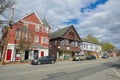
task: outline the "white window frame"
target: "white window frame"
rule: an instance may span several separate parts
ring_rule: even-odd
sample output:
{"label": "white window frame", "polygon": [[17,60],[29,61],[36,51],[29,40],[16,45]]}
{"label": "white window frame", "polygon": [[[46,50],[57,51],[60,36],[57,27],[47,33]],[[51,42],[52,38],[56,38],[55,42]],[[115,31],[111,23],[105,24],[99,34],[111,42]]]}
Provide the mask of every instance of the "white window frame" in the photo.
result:
{"label": "white window frame", "polygon": [[94,45],[92,43],[90,46],[91,51],[92,50],[94,49]]}
{"label": "white window frame", "polygon": [[36,32],[39,32],[40,26],[41,25],[36,24],[35,29]]}
{"label": "white window frame", "polygon": [[39,42],[39,36],[35,35],[34,38],[34,42],[37,43]]}
{"label": "white window frame", "polygon": [[65,41],[66,46],[70,45],[69,44],[69,40],[67,38]]}
{"label": "white window frame", "polygon": [[61,40],[61,45],[64,45],[64,40]]}
{"label": "white window frame", "polygon": [[74,42],[75,41],[71,42],[71,46],[74,47],[75,46]]}
{"label": "white window frame", "polygon": [[56,46],[58,41],[56,40],[55,40],[55,44]]}
{"label": "white window frame", "polygon": [[27,29],[28,29],[28,22],[24,22],[24,28]]}
{"label": "white window frame", "polygon": [[27,39],[27,33],[23,33],[22,39],[26,41]]}
{"label": "white window frame", "polygon": [[49,41],[47,37],[43,37],[43,43],[45,44],[49,44]]}
{"label": "white window frame", "polygon": [[49,33],[49,28],[47,26],[45,29],[46,34],[47,33]]}
{"label": "white window frame", "polygon": [[[16,31],[16,35],[15,39],[18,40],[19,40],[21,35],[20,32],[21,31]],[[18,35],[18,39],[17,37]]]}
{"label": "white window frame", "polygon": [[75,47],[78,47],[78,43],[79,42],[75,41]]}

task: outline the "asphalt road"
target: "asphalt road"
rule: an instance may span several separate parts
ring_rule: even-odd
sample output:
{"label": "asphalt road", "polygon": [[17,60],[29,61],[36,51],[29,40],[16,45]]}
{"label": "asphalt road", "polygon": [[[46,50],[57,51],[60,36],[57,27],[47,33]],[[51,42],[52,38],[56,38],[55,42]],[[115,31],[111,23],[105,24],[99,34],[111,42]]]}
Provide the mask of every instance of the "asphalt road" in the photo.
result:
{"label": "asphalt road", "polygon": [[[107,59],[94,60],[84,61],[78,61],[72,62],[74,61],[57,62],[54,64],[35,65],[26,64],[22,64],[6,65],[0,65],[0,80],[120,80],[119,74],[118,76],[114,70],[118,65],[116,64],[120,64],[119,58],[111,58]],[[120,69],[119,67],[118,69]]]}

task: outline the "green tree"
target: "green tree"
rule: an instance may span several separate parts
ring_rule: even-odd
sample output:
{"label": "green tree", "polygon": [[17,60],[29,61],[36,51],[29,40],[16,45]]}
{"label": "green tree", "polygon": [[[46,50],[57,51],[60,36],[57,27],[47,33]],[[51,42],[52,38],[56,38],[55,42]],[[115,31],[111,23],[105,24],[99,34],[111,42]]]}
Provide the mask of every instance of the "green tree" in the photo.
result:
{"label": "green tree", "polygon": [[[33,38],[33,34],[29,32],[27,32],[27,36],[28,34],[27,39],[26,41],[23,37],[23,35],[21,38],[18,43],[18,44],[20,55],[19,63],[21,63],[22,58],[23,54],[23,51],[24,53],[27,49],[27,52],[32,44]],[[21,32],[24,33],[26,32]]]}
{"label": "green tree", "polygon": [[98,39],[93,36],[90,34],[88,34],[87,37],[87,41],[92,42],[98,44],[99,43]]}
{"label": "green tree", "polygon": [[86,38],[82,38],[83,41],[93,42],[94,43],[99,44],[99,40],[90,34],[88,34]]}
{"label": "green tree", "polygon": [[101,42],[96,38],[92,35],[90,34],[88,34],[86,38],[82,38],[83,41],[86,41],[98,44],[102,46],[102,50],[104,51],[112,49],[110,50],[113,50],[115,48],[114,45],[108,42],[104,43]]}
{"label": "green tree", "polygon": [[108,42],[103,44],[102,45],[102,50],[104,51],[112,49],[113,50],[115,48],[114,45]]}

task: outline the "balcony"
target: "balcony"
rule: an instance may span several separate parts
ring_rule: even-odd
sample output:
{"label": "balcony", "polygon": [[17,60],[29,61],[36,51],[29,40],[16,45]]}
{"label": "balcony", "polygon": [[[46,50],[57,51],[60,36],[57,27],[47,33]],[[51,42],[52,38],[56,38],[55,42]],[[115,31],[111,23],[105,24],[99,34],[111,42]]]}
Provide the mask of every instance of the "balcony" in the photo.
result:
{"label": "balcony", "polygon": [[59,51],[65,51],[76,52],[80,52],[82,50],[78,47],[76,47],[70,46],[69,46],[62,45],[58,46]]}

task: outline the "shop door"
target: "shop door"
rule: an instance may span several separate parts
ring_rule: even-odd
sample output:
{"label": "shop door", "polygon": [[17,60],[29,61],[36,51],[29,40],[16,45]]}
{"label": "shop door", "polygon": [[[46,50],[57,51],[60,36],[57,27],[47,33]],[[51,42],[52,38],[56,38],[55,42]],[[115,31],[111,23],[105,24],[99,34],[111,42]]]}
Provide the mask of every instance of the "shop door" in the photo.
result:
{"label": "shop door", "polygon": [[28,60],[29,56],[29,51],[25,51],[25,60]]}
{"label": "shop door", "polygon": [[7,50],[6,60],[11,60],[12,50],[10,49]]}
{"label": "shop door", "polygon": [[41,57],[43,57],[44,56],[44,52],[42,50],[41,52]]}

